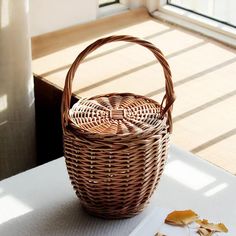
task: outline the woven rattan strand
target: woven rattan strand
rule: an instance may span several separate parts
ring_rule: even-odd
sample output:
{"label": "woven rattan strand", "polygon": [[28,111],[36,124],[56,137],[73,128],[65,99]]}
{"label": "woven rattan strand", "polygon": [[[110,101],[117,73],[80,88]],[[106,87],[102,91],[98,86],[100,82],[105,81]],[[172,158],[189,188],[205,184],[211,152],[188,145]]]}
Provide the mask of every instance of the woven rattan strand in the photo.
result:
{"label": "woven rattan strand", "polygon": [[[171,115],[173,103],[175,99],[170,69],[166,60],[161,51],[152,44],[146,41],[130,36],[123,35],[119,36],[111,36],[97,40],[82,51],[75,60],[67,74],[62,100],[62,123],[64,138],[64,153],[68,172],[73,186],[84,208],[91,214],[105,218],[121,218],[130,217],[139,213],[146,206],[158,183],[162,174],[168,153],[170,133],[172,132],[172,119]],[[166,92],[161,104],[149,98],[139,95],[128,93],[114,93],[95,96],[88,99],[82,98],[71,108],[72,83],[77,69],[84,58],[90,53],[102,45],[116,41],[124,41],[136,43],[150,50],[163,67],[165,79],[165,86]]]}

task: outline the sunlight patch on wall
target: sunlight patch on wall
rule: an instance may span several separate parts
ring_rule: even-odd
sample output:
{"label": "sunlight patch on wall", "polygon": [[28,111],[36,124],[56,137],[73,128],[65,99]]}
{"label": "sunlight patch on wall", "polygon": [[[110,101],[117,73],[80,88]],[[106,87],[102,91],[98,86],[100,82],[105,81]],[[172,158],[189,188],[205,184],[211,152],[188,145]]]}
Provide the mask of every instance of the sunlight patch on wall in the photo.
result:
{"label": "sunlight patch on wall", "polygon": [[7,124],[8,121],[6,120],[2,122],[0,122],[0,126]]}
{"label": "sunlight patch on wall", "polygon": [[214,182],[216,179],[208,174],[207,174],[202,171],[183,162],[178,160],[168,163],[165,169],[164,174],[178,182],[194,190],[199,190],[204,187]]}
{"label": "sunlight patch on wall", "polygon": [[8,26],[9,24],[9,0],[2,0],[1,3],[2,4],[1,9],[1,28],[4,28]]}
{"label": "sunlight patch on wall", "polygon": [[7,101],[7,95],[2,95],[4,96],[0,96],[0,112],[1,112],[7,109],[8,104]]}
{"label": "sunlight patch on wall", "polygon": [[31,107],[34,103],[35,100],[34,95],[34,85],[33,74],[28,81],[28,91],[29,103],[29,107]]}
{"label": "sunlight patch on wall", "polygon": [[5,195],[5,196],[0,197],[0,213],[1,211],[0,218],[0,224],[1,224],[12,219],[23,215],[27,213],[32,211],[33,209],[24,204],[20,201],[14,197],[9,195]]}

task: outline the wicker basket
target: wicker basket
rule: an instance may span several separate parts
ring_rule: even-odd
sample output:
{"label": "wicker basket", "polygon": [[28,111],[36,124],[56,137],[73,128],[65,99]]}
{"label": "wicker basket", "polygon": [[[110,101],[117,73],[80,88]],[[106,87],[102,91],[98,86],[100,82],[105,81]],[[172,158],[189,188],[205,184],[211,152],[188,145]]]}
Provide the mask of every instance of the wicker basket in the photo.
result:
{"label": "wicker basket", "polygon": [[[162,174],[168,152],[169,141],[169,137],[172,130],[172,121],[171,112],[173,103],[175,99],[170,69],[168,64],[161,51],[152,44],[146,41],[130,36],[122,35],[120,36],[112,36],[100,39],[90,45],[80,53],[69,70],[66,79],[62,101],[62,124],[64,136],[64,153],[68,172],[73,186],[84,208],[91,214],[105,218],[121,218],[130,217],[142,211],[156,187]],[[90,53],[102,45],[115,41],[124,41],[136,43],[150,50],[163,67],[165,78],[165,86],[166,92],[161,104],[149,98],[139,95],[128,93],[114,93],[96,96],[88,99],[81,99],[70,108],[72,89],[72,82],[76,71],[82,60]]]}

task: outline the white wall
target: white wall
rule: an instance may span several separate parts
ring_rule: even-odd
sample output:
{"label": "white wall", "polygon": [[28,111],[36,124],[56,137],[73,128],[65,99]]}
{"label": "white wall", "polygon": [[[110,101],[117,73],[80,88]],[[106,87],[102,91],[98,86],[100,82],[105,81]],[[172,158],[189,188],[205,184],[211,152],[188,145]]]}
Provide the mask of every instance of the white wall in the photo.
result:
{"label": "white wall", "polygon": [[31,36],[35,36],[54,31],[61,29],[81,23],[89,21],[96,19],[97,15],[98,5],[98,0],[30,0],[30,26]]}
{"label": "white wall", "polygon": [[132,9],[140,7],[145,6],[146,2],[146,0],[120,0],[120,3],[125,5],[130,9]]}

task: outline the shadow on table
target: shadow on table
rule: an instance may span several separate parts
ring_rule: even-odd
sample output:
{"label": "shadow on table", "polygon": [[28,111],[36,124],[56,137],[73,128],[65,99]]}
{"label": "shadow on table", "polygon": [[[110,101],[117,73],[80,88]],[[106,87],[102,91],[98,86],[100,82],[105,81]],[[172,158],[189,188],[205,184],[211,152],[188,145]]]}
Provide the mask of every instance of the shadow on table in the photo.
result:
{"label": "shadow on table", "polygon": [[1,225],[0,230],[0,235],[8,236],[17,235],[35,235],[33,236],[42,235],[77,235],[81,236],[112,235],[120,235],[125,236],[131,234],[127,229],[133,229],[137,225],[137,221],[142,218],[142,214],[129,219],[113,220],[107,220],[95,217],[88,214],[83,208],[79,202],[77,198],[72,201],[59,206],[59,203],[57,208],[54,207],[48,208],[36,209],[24,215],[17,217],[6,222]]}

